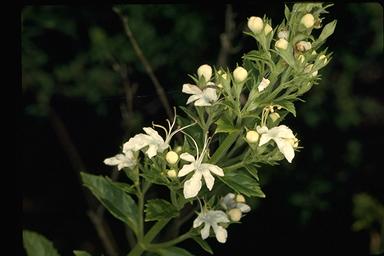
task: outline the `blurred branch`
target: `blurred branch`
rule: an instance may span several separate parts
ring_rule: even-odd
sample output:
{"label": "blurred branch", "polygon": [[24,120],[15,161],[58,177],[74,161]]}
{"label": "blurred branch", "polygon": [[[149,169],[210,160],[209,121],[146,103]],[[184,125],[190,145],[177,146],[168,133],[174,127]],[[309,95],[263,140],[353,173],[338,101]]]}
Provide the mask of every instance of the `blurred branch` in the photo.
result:
{"label": "blurred branch", "polygon": [[[81,186],[85,199],[89,209],[88,215],[96,230],[98,235],[101,240],[104,247],[108,255],[117,256],[118,254],[118,248],[111,231],[108,225],[103,218],[104,211],[104,207],[97,202],[83,186]],[[72,165],[80,184],[81,184],[80,172],[87,171],[84,164],[77,149],[74,144],[64,123],[60,117],[52,107],[49,107],[49,117],[52,125],[64,150],[68,156],[71,164]]]}
{"label": "blurred branch", "polygon": [[221,47],[219,53],[217,63],[218,66],[223,66],[227,65],[229,55],[233,54],[239,50],[238,48],[234,48],[232,44],[232,41],[236,33],[235,28],[234,13],[231,5],[227,3],[226,7],[225,16],[225,30],[220,36]]}
{"label": "blurred branch", "polygon": [[133,34],[129,26],[128,19],[126,16],[122,15],[120,10],[118,8],[114,7],[113,9],[118,15],[122,21],[126,34],[130,41],[136,54],[142,63],[146,71],[153,83],[155,87],[157,93],[164,108],[169,119],[169,120],[173,120],[173,115],[169,104],[168,99],[162,86],[157,78],[154,73],[152,68],[150,64],[144,55]]}

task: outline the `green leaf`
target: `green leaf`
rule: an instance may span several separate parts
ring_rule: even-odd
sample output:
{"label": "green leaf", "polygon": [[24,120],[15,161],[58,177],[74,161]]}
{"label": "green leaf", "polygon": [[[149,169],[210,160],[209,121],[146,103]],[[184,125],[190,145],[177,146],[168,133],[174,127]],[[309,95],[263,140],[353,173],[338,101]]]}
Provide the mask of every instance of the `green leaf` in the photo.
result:
{"label": "green leaf", "polygon": [[320,46],[327,38],[333,34],[337,23],[337,21],[335,20],[325,25],[325,26],[322,31],[318,39],[313,43],[312,47],[314,48]]}
{"label": "green leaf", "polygon": [[218,126],[216,128],[215,133],[230,133],[238,130],[238,129],[234,127],[230,120],[225,120],[222,118],[218,120],[214,123]]}
{"label": "green leaf", "polygon": [[135,192],[135,188],[134,185],[130,185],[126,183],[122,182],[116,182],[111,180],[110,178],[106,177],[107,180],[113,185],[127,193],[133,193]]}
{"label": "green leaf", "polygon": [[193,256],[193,255],[184,249],[177,247],[171,247],[167,248],[162,248],[155,251],[161,256]]}
{"label": "green leaf", "polygon": [[202,250],[203,249],[207,252],[211,254],[213,254],[213,252],[209,244],[199,236],[195,237],[192,238],[201,246]]}
{"label": "green leaf", "polygon": [[73,255],[78,256],[92,256],[92,255],[85,251],[76,250],[72,252],[75,254]]}
{"label": "green leaf", "polygon": [[59,255],[56,249],[54,248],[53,243],[46,238],[42,235],[32,231],[27,230],[23,230],[23,245],[26,251],[28,256],[59,256]]}
{"label": "green leaf", "polygon": [[259,181],[258,171],[256,167],[257,166],[252,165],[249,165],[245,166],[245,167],[249,174],[253,177],[258,181]]}
{"label": "green leaf", "polygon": [[219,177],[220,180],[228,186],[237,192],[237,193],[245,195],[249,197],[260,197],[264,198],[266,196],[265,195],[261,190],[259,183],[253,178],[246,173],[239,169],[235,171],[227,172],[226,173],[224,168],[225,175],[223,177]]}
{"label": "green leaf", "polygon": [[162,199],[154,199],[152,200],[148,200],[148,202],[146,205],[145,214],[146,212],[145,221],[152,221],[171,218],[178,217],[179,213],[176,207],[167,201]]}
{"label": "green leaf", "polygon": [[293,116],[297,117],[296,116],[296,112],[294,104],[290,101],[280,101],[282,102],[277,102],[275,103],[281,106],[289,112],[293,114]]}
{"label": "green leaf", "polygon": [[286,20],[288,21],[290,17],[290,11],[288,7],[287,6],[286,4],[285,7],[284,12]]}
{"label": "green leaf", "polygon": [[127,224],[134,232],[137,232],[137,226],[138,212],[136,204],[134,200],[123,190],[114,185],[104,177],[95,175],[87,174],[82,172],[81,177],[84,184],[108,210],[113,216]]}
{"label": "green leaf", "polygon": [[240,134],[240,131],[234,131],[236,132],[229,133],[226,137],[222,143],[219,147],[215,152],[211,158],[209,162],[212,164],[216,164],[225,154],[229,149],[230,147],[236,140]]}

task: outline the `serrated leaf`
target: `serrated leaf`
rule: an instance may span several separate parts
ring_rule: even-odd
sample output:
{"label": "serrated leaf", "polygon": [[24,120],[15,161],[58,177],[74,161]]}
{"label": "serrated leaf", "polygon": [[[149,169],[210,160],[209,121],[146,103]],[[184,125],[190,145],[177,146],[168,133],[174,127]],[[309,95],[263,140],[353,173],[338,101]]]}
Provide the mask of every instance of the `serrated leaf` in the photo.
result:
{"label": "serrated leaf", "polygon": [[59,256],[59,254],[53,245],[54,244],[42,235],[32,231],[27,230],[23,230],[23,245],[26,251],[28,256]]}
{"label": "serrated leaf", "polygon": [[249,197],[260,197],[264,198],[266,196],[265,195],[262,191],[258,182],[252,177],[243,171],[239,170],[229,172],[225,172],[225,168],[224,170],[225,174],[223,177],[219,177],[220,180],[228,186],[237,192],[237,193],[245,195]]}
{"label": "serrated leaf", "polygon": [[160,220],[164,219],[178,217],[179,213],[176,207],[169,202],[165,200],[161,199],[154,199],[152,200],[148,200],[145,211],[146,215],[145,217],[145,221],[151,221]]}
{"label": "serrated leaf", "polygon": [[84,184],[96,197],[106,208],[113,216],[127,224],[132,230],[137,231],[137,226],[138,212],[136,204],[134,200],[123,190],[112,184],[105,178],[101,176],[94,175],[83,173],[81,173],[81,177]]}
{"label": "serrated leaf", "polygon": [[72,252],[75,254],[73,255],[78,256],[92,256],[92,255],[85,251],[76,250]]}
{"label": "serrated leaf", "polygon": [[192,256],[194,255],[190,253],[184,249],[177,247],[170,247],[166,248],[162,248],[155,251],[161,256]]}
{"label": "serrated leaf", "polygon": [[193,240],[200,245],[202,249],[211,254],[213,254],[213,252],[209,244],[199,236],[195,237],[193,237]]}

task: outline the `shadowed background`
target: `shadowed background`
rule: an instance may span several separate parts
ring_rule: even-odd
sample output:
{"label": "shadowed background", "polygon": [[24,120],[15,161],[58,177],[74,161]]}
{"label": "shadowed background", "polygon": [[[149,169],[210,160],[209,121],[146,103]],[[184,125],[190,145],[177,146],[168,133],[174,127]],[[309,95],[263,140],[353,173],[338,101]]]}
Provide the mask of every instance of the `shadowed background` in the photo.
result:
{"label": "shadowed background", "polygon": [[[22,228],[34,230],[48,237],[63,255],[71,255],[72,249],[83,249],[100,256],[105,250],[87,213],[90,207],[78,179],[78,171],[83,170],[97,174],[110,175],[112,169],[102,164],[105,158],[116,154],[124,141],[152,122],[163,123],[167,117],[165,109],[145,68],[133,49],[119,17],[110,6],[89,7],[45,6],[25,6],[21,13],[23,118],[22,123],[22,163],[23,173]],[[379,88],[383,83],[383,7],[377,3],[334,4],[324,21],[338,20],[336,31],[325,44],[334,54],[330,64],[320,72],[322,81],[303,97],[306,102],[297,102],[297,118],[289,117],[284,122],[297,133],[303,150],[297,153],[293,163],[260,169],[262,188],[268,197],[254,201],[255,210],[242,219],[243,224],[230,226],[227,243],[223,245],[209,239],[216,255],[242,255],[252,250],[259,255],[274,255],[280,253],[300,255],[321,255],[334,253],[346,255],[366,255],[383,245],[383,221],[380,217],[384,197],[382,169],[379,164],[382,154],[384,110],[382,95]],[[198,66],[204,63],[226,65],[232,69],[241,63],[241,55],[256,47],[256,42],[242,33],[246,26],[247,17],[266,15],[271,18],[273,27],[281,23],[284,13],[284,4],[272,3],[268,5],[257,4],[204,6],[198,5],[126,5],[121,8],[137,41],[160,83],[171,106],[184,105],[188,96],[181,93],[181,84],[191,81],[187,74],[195,73]],[[106,212],[104,217],[111,227],[122,256],[128,249],[124,227]],[[198,255],[206,255],[192,242],[185,241],[181,246]],[[355,197],[360,193],[366,193],[365,197]]]}

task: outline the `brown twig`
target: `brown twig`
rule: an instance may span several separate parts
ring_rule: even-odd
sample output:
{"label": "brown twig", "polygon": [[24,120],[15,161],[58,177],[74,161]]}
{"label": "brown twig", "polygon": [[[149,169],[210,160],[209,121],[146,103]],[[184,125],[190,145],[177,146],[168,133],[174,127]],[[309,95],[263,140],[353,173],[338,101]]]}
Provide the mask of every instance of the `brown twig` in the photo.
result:
{"label": "brown twig", "polygon": [[150,64],[143,53],[134,36],[129,26],[128,19],[126,16],[122,15],[119,9],[115,7],[113,9],[118,15],[122,21],[124,28],[125,32],[131,43],[133,47],[134,51],[142,63],[146,71],[153,83],[157,93],[164,108],[169,119],[169,120],[173,120],[173,115],[169,104],[168,99],[162,86],[157,78],[154,73],[152,68]]}
{"label": "brown twig", "polygon": [[232,45],[232,41],[235,35],[235,29],[234,14],[232,8],[233,7],[229,4],[226,5],[225,18],[225,30],[220,36],[221,47],[219,53],[217,63],[218,66],[223,66],[227,65],[228,58],[230,54],[233,54],[236,50]]}
{"label": "brown twig", "polygon": [[[118,254],[118,248],[111,231],[108,225],[103,218],[104,207],[100,205],[98,206],[97,202],[83,186],[81,186],[85,199],[89,209],[88,215],[95,228],[104,248],[108,255],[117,256]],[[51,123],[54,129],[63,148],[68,156],[69,160],[72,165],[80,184],[82,183],[81,181],[80,172],[87,171],[84,164],[77,149],[74,144],[64,123],[60,117],[51,106],[49,110],[49,115]]]}

